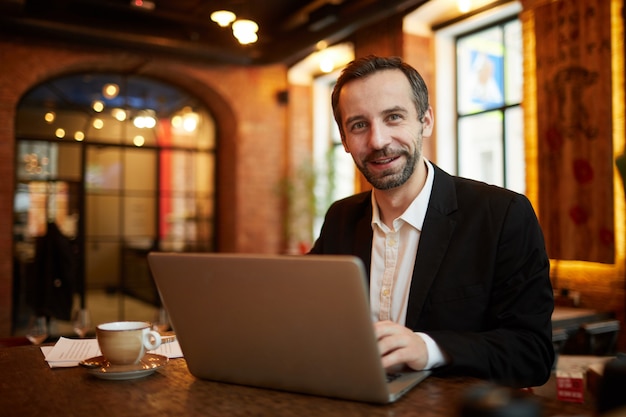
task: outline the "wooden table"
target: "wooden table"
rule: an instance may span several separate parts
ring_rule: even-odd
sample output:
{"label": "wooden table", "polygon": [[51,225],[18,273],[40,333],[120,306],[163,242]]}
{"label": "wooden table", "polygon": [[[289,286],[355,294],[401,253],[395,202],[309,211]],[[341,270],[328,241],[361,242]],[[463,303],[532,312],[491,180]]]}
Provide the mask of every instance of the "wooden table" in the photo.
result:
{"label": "wooden table", "polygon": [[[184,359],[174,359],[155,373],[142,379],[115,381],[97,379],[81,367],[49,369],[39,348],[34,346],[0,348],[0,415],[31,416],[116,416],[248,416],[294,416],[301,417],[310,415],[351,417],[356,416],[417,416],[421,417],[444,416],[458,416],[458,401],[468,389],[482,382],[471,378],[428,378],[394,404],[384,406],[226,384],[195,379],[188,371]],[[533,397],[542,402],[546,416],[592,416],[591,406],[563,402],[541,397]]]}

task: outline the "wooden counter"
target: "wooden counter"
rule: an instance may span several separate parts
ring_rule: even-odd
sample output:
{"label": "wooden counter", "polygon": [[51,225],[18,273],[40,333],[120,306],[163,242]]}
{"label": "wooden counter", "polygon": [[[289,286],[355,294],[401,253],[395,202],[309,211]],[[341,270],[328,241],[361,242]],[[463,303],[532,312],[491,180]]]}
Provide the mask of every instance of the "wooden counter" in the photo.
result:
{"label": "wooden counter", "polygon": [[614,314],[610,312],[600,311],[589,309],[574,307],[569,307],[555,306],[552,316],[552,325],[553,329],[560,328],[567,330],[568,332],[572,332],[576,331],[580,328],[581,324],[604,320],[614,317]]}
{"label": "wooden counter", "polygon": [[[394,404],[383,406],[232,385],[195,379],[188,371],[184,359],[174,359],[155,373],[144,378],[125,381],[114,381],[98,379],[79,367],[50,369],[45,361],[40,349],[35,346],[0,348],[0,415],[31,416],[133,416],[294,416],[301,417],[310,415],[350,417],[355,416],[417,416],[421,417],[442,416],[457,416],[459,398],[471,387],[481,382],[471,378],[429,378]],[[545,398],[536,397],[542,402],[546,416],[579,416],[592,414],[588,406],[561,402]]]}

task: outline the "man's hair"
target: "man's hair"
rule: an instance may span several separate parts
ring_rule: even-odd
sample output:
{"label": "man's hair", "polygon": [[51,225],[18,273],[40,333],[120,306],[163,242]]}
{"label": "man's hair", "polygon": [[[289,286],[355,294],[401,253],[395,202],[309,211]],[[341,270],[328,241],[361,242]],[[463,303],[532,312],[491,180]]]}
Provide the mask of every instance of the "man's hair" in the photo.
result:
{"label": "man's hair", "polygon": [[348,64],[343,70],[337,81],[332,93],[331,100],[334,118],[339,128],[342,137],[344,137],[343,127],[341,121],[341,112],[339,108],[339,96],[344,85],[349,82],[360,78],[364,78],[380,71],[397,69],[403,72],[410,84],[413,94],[413,101],[417,111],[419,122],[423,121],[423,117],[429,107],[428,90],[424,81],[418,71],[398,57],[381,57],[370,55],[355,60]]}

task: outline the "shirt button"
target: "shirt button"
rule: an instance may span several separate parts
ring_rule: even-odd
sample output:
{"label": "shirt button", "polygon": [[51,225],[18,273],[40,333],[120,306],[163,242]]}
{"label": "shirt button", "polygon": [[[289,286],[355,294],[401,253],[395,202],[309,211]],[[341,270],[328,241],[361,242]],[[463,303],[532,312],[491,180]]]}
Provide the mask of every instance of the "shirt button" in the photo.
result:
{"label": "shirt button", "polygon": [[382,296],[388,297],[390,293],[390,290],[388,289],[384,289],[382,293],[384,295]]}

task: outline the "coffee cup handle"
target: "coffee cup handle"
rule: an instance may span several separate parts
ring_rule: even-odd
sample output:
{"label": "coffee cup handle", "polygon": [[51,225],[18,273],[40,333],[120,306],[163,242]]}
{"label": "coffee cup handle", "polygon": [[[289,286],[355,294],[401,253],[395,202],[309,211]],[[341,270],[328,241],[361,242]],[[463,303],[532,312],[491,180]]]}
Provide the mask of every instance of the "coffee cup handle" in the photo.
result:
{"label": "coffee cup handle", "polygon": [[161,345],[162,340],[160,335],[157,331],[151,330],[144,333],[144,341],[143,339],[145,349],[148,350],[153,350],[157,348]]}

